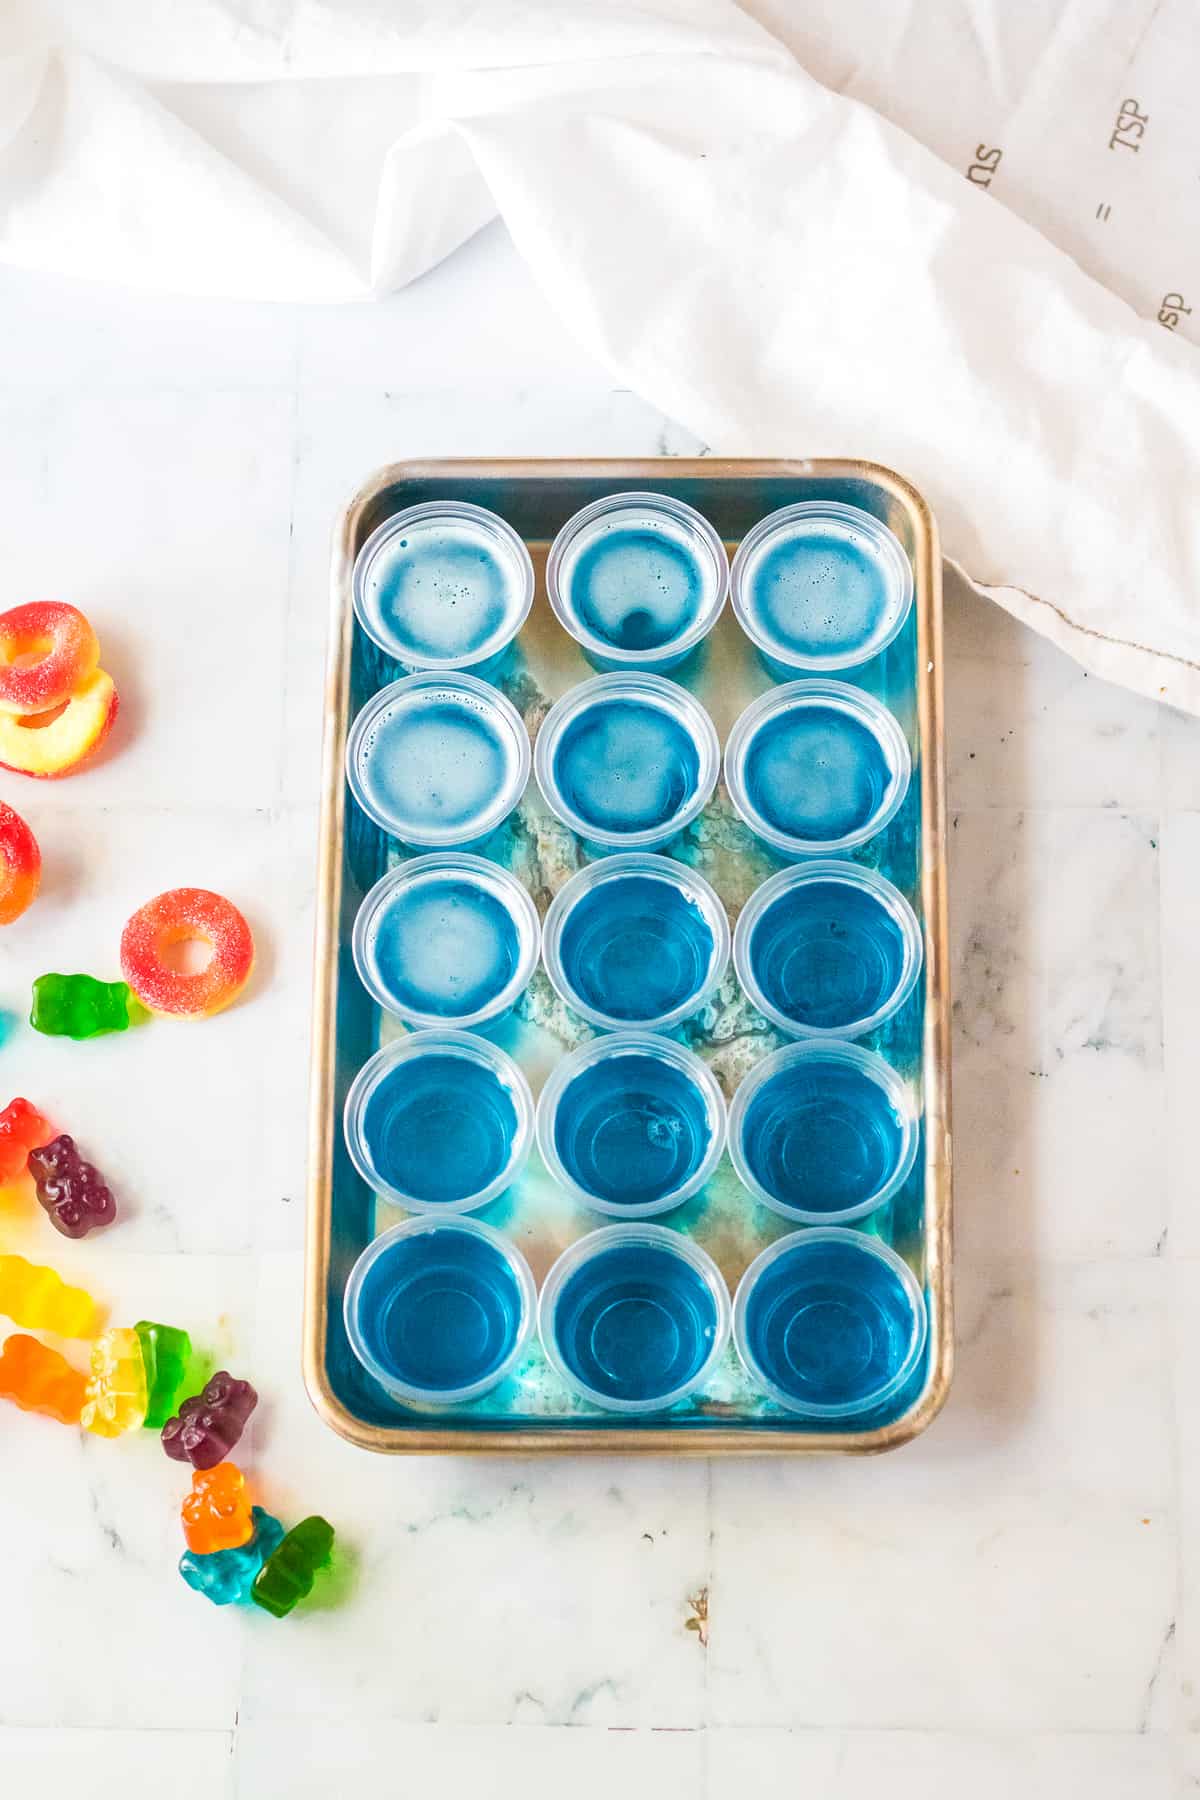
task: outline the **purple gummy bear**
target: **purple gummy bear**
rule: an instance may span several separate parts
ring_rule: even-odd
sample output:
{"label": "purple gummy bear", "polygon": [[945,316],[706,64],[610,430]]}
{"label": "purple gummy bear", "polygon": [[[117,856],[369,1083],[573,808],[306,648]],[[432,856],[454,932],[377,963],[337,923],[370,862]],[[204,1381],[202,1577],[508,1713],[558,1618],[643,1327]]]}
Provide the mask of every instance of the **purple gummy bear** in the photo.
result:
{"label": "purple gummy bear", "polygon": [[227,1371],[217,1371],[201,1393],[182,1402],[177,1415],[168,1420],[162,1429],[161,1440],[166,1454],[175,1460],[190,1463],[195,1469],[208,1470],[222,1462],[239,1440],[258,1399],[256,1391],[249,1382],[233,1378]]}
{"label": "purple gummy bear", "polygon": [[111,1191],[96,1168],[81,1158],[71,1136],[62,1134],[43,1146],[30,1150],[27,1166],[34,1179],[38,1198],[56,1229],[69,1238],[83,1238],[90,1230],[112,1223],[116,1216],[116,1205]]}

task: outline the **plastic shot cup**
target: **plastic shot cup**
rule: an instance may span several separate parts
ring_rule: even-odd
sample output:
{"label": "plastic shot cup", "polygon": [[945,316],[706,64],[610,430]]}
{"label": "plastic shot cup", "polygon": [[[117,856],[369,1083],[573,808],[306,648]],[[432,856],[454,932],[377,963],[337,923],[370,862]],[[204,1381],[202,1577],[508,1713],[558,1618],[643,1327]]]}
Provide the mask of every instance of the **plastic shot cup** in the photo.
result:
{"label": "plastic shot cup", "polygon": [[856,1045],[826,1039],[790,1044],[766,1057],[742,1080],[730,1108],[728,1149],[738,1178],[757,1199],[779,1215],[803,1224],[845,1224],[865,1217],[890,1200],[911,1172],[918,1149],[919,1121],[909,1088],[883,1058]]}
{"label": "plastic shot cup", "polygon": [[839,1228],[796,1232],[774,1242],[752,1261],[736,1291],[733,1315],[734,1342],[741,1362],[756,1385],[787,1410],[815,1420],[846,1420],[880,1408],[899,1393],[917,1370],[926,1342],[927,1316],[923,1293],[907,1264],[891,1249],[859,1233]]}
{"label": "plastic shot cup", "polygon": [[478,1211],[506,1190],[523,1170],[533,1140],[534,1108],[528,1082],[513,1060],[487,1040],[468,1033],[430,1030],[413,1033],[381,1049],[360,1069],[347,1095],[343,1119],[347,1148],[356,1169],[372,1189],[408,1211],[447,1214]]}
{"label": "plastic shot cup", "polygon": [[505,521],[490,511],[465,502],[433,501],[409,508],[381,523],[362,546],[354,566],[351,592],[360,626],[383,651],[409,668],[451,672],[492,663],[513,639],[529,614],[534,592],[534,572],[527,546]]}
{"label": "plastic shot cup", "polygon": [[537,1142],[550,1175],[588,1208],[622,1218],[643,1218],[675,1208],[695,1194],[711,1176],[721,1156],[726,1134],[726,1106],[715,1077],[699,1057],[674,1041],[641,1031],[610,1034],[578,1049],[557,1063],[540,1096],[537,1112]]}
{"label": "plastic shot cup", "polygon": [[452,1405],[472,1400],[494,1388],[513,1370],[529,1341],[536,1317],[536,1287],[525,1259],[501,1234],[477,1220],[421,1217],[405,1221],[376,1238],[358,1258],[346,1288],[343,1313],[350,1346],[362,1365],[392,1397],[407,1404]]}
{"label": "plastic shot cup", "polygon": [[698,816],[714,791],[720,768],[720,748],[715,728],[707,713],[684,687],[654,675],[614,673],[594,677],[578,685],[551,708],[538,732],[534,752],[535,778],[552,813],[584,840],[603,849],[648,850],[667,844]]}
{"label": "plastic shot cup", "polygon": [[856,507],[825,501],[808,501],[786,506],[760,521],[739,545],[731,570],[731,599],[738,622],[775,673],[790,676],[847,669],[877,656],[900,633],[913,603],[912,565],[895,535],[875,516]]}
{"label": "plastic shot cup", "polygon": [[912,762],[908,744],[894,715],[863,691],[830,680],[787,683],[764,694],[743,711],[730,733],[725,750],[725,778],[733,806],[748,826],[770,847],[786,857],[827,856],[860,845],[881,832],[899,810],[909,786]]}
{"label": "plastic shot cup", "polygon": [[729,963],[730,933],[724,906],[708,882],[687,867],[661,856],[637,853],[609,856],[576,872],[557,894],[546,914],[543,936],[543,958],[547,974],[558,995],[592,1026],[605,1030],[632,1028],[665,1032],[700,1010],[719,984]]}
{"label": "plastic shot cup", "polygon": [[506,1014],[525,990],[537,966],[541,938],[537,910],[524,887],[511,873],[480,857],[456,851],[419,856],[389,871],[369,892],[359,908],[352,935],[352,952],[361,981],[382,1007],[412,1027],[471,1029]]}
{"label": "plastic shot cup", "polygon": [[788,1035],[801,1037],[860,1037],[874,1030],[900,1008],[915,986],[924,956],[920,926],[908,901],[886,878],[849,862],[819,860],[795,865],[772,876],[757,889],[743,909],[734,932],[734,964],[740,984],[758,1010]]}
{"label": "plastic shot cup", "polygon": [[730,1304],[725,1282],[712,1258],[695,1243],[664,1227],[645,1223],[607,1226],[577,1241],[558,1259],[545,1280],[539,1302],[539,1333],[547,1359],[573,1391],[600,1409],[634,1415],[664,1411],[706,1383],[726,1344],[730,1327]]}
{"label": "plastic shot cup", "polygon": [[346,773],[352,794],[363,811],[390,836],[417,848],[448,849],[482,841],[512,813],[526,790],[532,756],[525,724],[510,702],[492,686],[472,676],[422,673],[403,678],[380,691],[364,706],[351,727],[346,747]]}
{"label": "plastic shot cup", "polygon": [[711,631],[725,604],[730,569],[724,545],[712,525],[691,506],[666,495],[635,492],[614,495],[594,502],[570,518],[552,543],[546,570],[547,591],[556,617],[593,663],[602,668],[636,668],[664,671],[676,665]]}

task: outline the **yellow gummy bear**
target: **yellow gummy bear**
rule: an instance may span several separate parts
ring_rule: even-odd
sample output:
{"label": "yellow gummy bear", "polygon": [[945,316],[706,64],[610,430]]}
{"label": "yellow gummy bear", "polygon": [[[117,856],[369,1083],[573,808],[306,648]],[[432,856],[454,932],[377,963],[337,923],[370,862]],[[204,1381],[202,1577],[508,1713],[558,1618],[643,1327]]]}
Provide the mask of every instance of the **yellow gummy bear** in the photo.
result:
{"label": "yellow gummy bear", "polygon": [[97,1435],[115,1437],[142,1427],[147,1413],[147,1382],[140,1342],[136,1332],[129,1328],[113,1328],[103,1333],[93,1346],[91,1366],[81,1418],[83,1427]]}
{"label": "yellow gummy bear", "polygon": [[31,1263],[20,1255],[0,1255],[0,1312],[21,1326],[46,1330],[64,1337],[90,1337],[96,1328],[98,1311],[96,1303],[86,1291],[66,1284],[52,1268]]}

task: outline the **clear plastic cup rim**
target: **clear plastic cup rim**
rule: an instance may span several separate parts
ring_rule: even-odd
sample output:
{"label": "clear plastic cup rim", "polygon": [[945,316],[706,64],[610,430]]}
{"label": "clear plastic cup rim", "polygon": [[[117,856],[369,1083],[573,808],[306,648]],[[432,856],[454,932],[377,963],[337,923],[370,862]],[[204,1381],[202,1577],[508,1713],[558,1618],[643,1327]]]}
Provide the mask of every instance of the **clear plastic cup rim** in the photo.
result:
{"label": "clear plastic cup rim", "polygon": [[[716,729],[709,715],[690,692],[677,683],[651,673],[618,671],[594,676],[578,684],[551,707],[539,729],[533,748],[534,773],[540,790],[552,814],[585,841],[606,848],[629,850],[657,848],[680,834],[699,815],[714,792],[720,771],[720,747]],[[567,726],[590,706],[609,701],[628,701],[655,706],[687,730],[698,752],[699,766],[695,790],[669,821],[633,831],[618,831],[593,825],[573,810],[563,799],[554,772],[555,752]]]}
{"label": "clear plastic cup rim", "polygon": [[[679,1207],[699,1191],[711,1177],[720,1160],[727,1138],[727,1111],[724,1097],[713,1073],[700,1057],[683,1045],[643,1029],[624,1030],[608,1034],[578,1048],[557,1062],[537,1102],[535,1132],[540,1155],[551,1177],[587,1209],[624,1220],[647,1219]],[[625,1204],[589,1193],[567,1171],[556,1147],[554,1126],[560,1101],[571,1081],[600,1062],[624,1055],[645,1055],[667,1063],[685,1075],[704,1097],[710,1132],[709,1145],[696,1171],[676,1188],[654,1200]]]}
{"label": "clear plastic cup rim", "polygon": [[[776,1240],[757,1255],[745,1271],[737,1287],[732,1310],[732,1334],[738,1358],[750,1379],[768,1396],[789,1412],[814,1419],[844,1419],[858,1416],[882,1406],[900,1390],[912,1376],[926,1347],[928,1316],[923,1292],[909,1265],[892,1248],[861,1232],[832,1227],[793,1232]],[[850,1403],[811,1403],[790,1394],[762,1370],[750,1349],[746,1317],[754,1291],[763,1275],[779,1258],[808,1246],[832,1242],[850,1245],[865,1255],[882,1261],[898,1276],[909,1302],[914,1328],[907,1353],[900,1367],[875,1392]]]}
{"label": "clear plastic cup rim", "polygon": [[[440,1218],[480,1211],[514,1183],[526,1163],[534,1138],[534,1103],[527,1079],[512,1058],[486,1039],[461,1030],[424,1030],[411,1033],[376,1051],[354,1078],[346,1097],[343,1114],[345,1144],[355,1169],[372,1190],[406,1211]],[[487,1069],[510,1094],[516,1117],[516,1127],[505,1165],[487,1185],[475,1193],[452,1200],[438,1201],[407,1194],[386,1180],[374,1166],[362,1135],[362,1121],[368,1102],[384,1078],[405,1063],[431,1056],[461,1057]]]}
{"label": "clear plastic cup rim", "polygon": [[[412,669],[447,673],[467,669],[490,660],[508,645],[524,625],[531,608],[536,587],[531,555],[523,539],[503,518],[489,510],[467,502],[432,501],[409,507],[383,521],[364,542],[356,557],[352,578],[352,602],[360,627],[383,652]],[[476,527],[482,540],[486,538],[497,553],[509,560],[518,578],[519,599],[514,619],[505,622],[472,650],[455,657],[439,657],[420,652],[397,634],[382,630],[369,613],[365,591],[369,571],[377,556],[401,533],[442,518]]]}
{"label": "clear plastic cup rim", "polygon": [[[538,1303],[537,1331],[546,1359],[573,1393],[605,1411],[633,1415],[663,1412],[703,1386],[712,1374],[725,1349],[732,1327],[732,1308],[726,1282],[712,1257],[696,1243],[670,1228],[650,1223],[632,1222],[601,1227],[570,1244],[552,1266],[543,1283]],[[636,1400],[619,1399],[592,1388],[578,1377],[562,1355],[554,1328],[557,1304],[563,1286],[578,1269],[611,1249],[628,1245],[652,1245],[678,1257],[699,1273],[712,1298],[716,1315],[713,1341],[701,1366],[688,1380],[667,1393]]]}
{"label": "clear plastic cup rim", "polygon": [[[858,666],[879,654],[899,635],[911,610],[914,594],[913,569],[898,539],[885,523],[863,509],[834,501],[803,501],[780,508],[759,521],[739,544],[730,569],[730,592],[734,613],[743,632],[766,658],[798,672],[831,672]],[[877,548],[894,602],[894,615],[859,646],[841,652],[809,655],[788,646],[758,625],[749,590],[752,572],[769,540],[805,519],[826,520],[856,529]]]}
{"label": "clear plastic cup rim", "polygon": [[[537,1305],[536,1283],[523,1254],[498,1231],[479,1220],[462,1217],[439,1218],[423,1215],[397,1223],[372,1241],[356,1259],[344,1292],[343,1311],[346,1334],[356,1359],[392,1398],[407,1404],[438,1406],[461,1404],[491,1391],[512,1371],[527,1347],[535,1329]],[[511,1349],[501,1363],[483,1379],[454,1389],[428,1388],[400,1381],[370,1353],[358,1325],[357,1308],[362,1289],[370,1270],[398,1243],[441,1231],[474,1238],[491,1246],[511,1270],[521,1295],[521,1315]]]}
{"label": "clear plastic cup rim", "polygon": [[[542,953],[546,975],[559,997],[584,1021],[605,1032],[631,1029],[664,1033],[698,1012],[717,989],[727,969],[731,951],[731,935],[725,908],[715,890],[698,872],[671,859],[647,853],[610,855],[575,872],[558,892],[547,911],[542,930]],[[612,881],[639,877],[658,880],[678,887],[697,905],[712,932],[713,950],[705,980],[688,999],[665,1013],[636,1021],[621,1019],[593,1007],[578,994],[568,978],[561,962],[561,938],[574,908],[587,896]]]}
{"label": "clear plastic cup rim", "polygon": [[[415,1029],[472,1029],[506,1013],[529,985],[540,958],[541,928],[537,910],[528,892],[511,872],[481,857],[465,852],[441,852],[418,856],[388,871],[370,890],[360,905],[352,931],[352,954],[357,972],[365,988],[383,1009]],[[439,875],[456,876],[487,888],[505,907],[516,928],[521,947],[518,965],[510,980],[486,1004],[469,1013],[453,1015],[427,1013],[397,1001],[376,974],[367,958],[367,940],[376,920],[398,895]]]}
{"label": "clear plastic cup rim", "polygon": [[[546,568],[547,595],[558,622],[587,654],[611,664],[633,669],[678,662],[711,632],[724,608],[729,588],[729,560],[725,545],[712,523],[694,508],[672,496],[646,491],[629,491],[604,497],[577,511],[558,532],[549,551]],[[708,556],[714,577],[713,596],[687,628],[661,644],[643,649],[628,649],[614,645],[590,630],[580,619],[563,580],[563,565],[577,538],[596,522],[611,516],[615,523],[622,512],[659,513],[686,529],[697,557]]]}
{"label": "clear plastic cup rim", "polygon": [[[347,738],[345,760],[347,782],[360,809],[390,836],[417,848],[448,849],[482,840],[501,825],[519,804],[527,786],[531,764],[531,748],[525,723],[510,701],[494,686],[470,674],[455,673],[447,675],[425,670],[403,677],[380,690],[363,706],[353,722]],[[356,765],[361,742],[383,713],[398,701],[419,693],[472,704],[475,711],[487,714],[506,730],[516,746],[517,764],[511,780],[499,789],[493,801],[475,819],[464,825],[442,829],[432,826],[414,829],[376,806],[364,790]]]}
{"label": "clear plastic cup rim", "polygon": [[[806,680],[782,684],[765,692],[745,709],[734,724],[726,744],[723,770],[730,799],[739,816],[761,840],[783,855],[793,858],[824,857],[861,845],[880,833],[894,818],[904,800],[910,784],[912,765],[910,748],[897,719],[885,706],[862,690],[836,681]],[[893,774],[881,804],[862,826],[840,836],[823,840],[798,838],[773,826],[751,802],[745,789],[744,766],[753,737],[773,716],[797,707],[809,705],[843,711],[876,736]]]}
{"label": "clear plastic cup rim", "polygon": [[[758,1063],[740,1083],[729,1110],[728,1144],[731,1162],[742,1185],[769,1210],[795,1223],[813,1226],[845,1225],[872,1215],[898,1192],[914,1167],[919,1143],[919,1116],[907,1084],[879,1053],[838,1039],[807,1039],[778,1048]],[[832,1063],[856,1069],[881,1089],[902,1126],[900,1148],[892,1173],[877,1192],[851,1207],[818,1210],[794,1206],[772,1194],[758,1179],[747,1160],[742,1141],[746,1115],[753,1100],[770,1080],[801,1062]]]}
{"label": "clear plastic cup rim", "polygon": [[[743,907],[733,934],[733,960],[738,981],[757,1010],[789,1036],[804,1039],[841,1040],[865,1036],[894,1015],[907,1000],[917,981],[923,962],[923,936],[915,912],[903,894],[881,874],[847,861],[819,858],[781,870],[762,883]],[[872,895],[898,926],[904,943],[901,975],[888,999],[867,1016],[840,1026],[814,1026],[794,1021],[768,998],[755,975],[753,964],[753,938],[756,928],[778,900],[798,888],[823,882],[838,883]]]}

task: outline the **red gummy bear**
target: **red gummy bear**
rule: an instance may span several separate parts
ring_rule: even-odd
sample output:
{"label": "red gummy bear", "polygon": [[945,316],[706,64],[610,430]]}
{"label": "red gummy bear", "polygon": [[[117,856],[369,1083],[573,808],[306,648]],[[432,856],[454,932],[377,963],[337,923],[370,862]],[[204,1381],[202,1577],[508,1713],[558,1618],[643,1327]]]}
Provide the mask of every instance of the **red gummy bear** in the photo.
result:
{"label": "red gummy bear", "polygon": [[16,1097],[0,1113],[0,1187],[13,1182],[24,1172],[30,1151],[48,1140],[53,1129],[38,1111],[27,1099]]}

